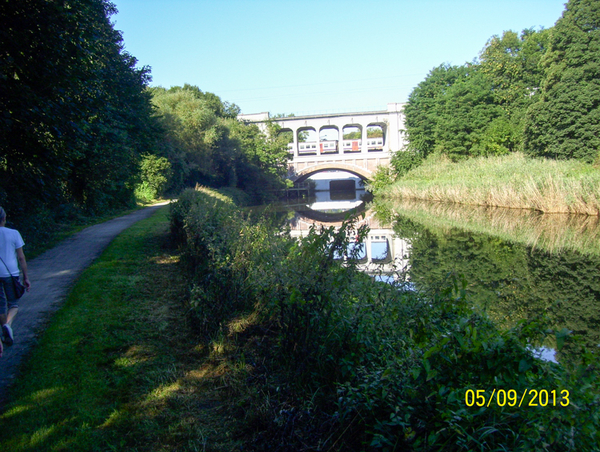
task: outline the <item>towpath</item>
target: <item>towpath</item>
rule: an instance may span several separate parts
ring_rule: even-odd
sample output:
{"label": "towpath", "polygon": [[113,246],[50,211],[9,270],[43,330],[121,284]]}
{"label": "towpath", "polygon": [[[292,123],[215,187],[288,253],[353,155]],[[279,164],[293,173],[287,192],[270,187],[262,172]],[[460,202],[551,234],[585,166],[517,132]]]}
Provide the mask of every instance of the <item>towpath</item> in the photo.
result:
{"label": "towpath", "polygon": [[28,262],[29,279],[32,285],[31,291],[23,296],[19,304],[19,311],[12,324],[15,340],[14,346],[4,348],[4,353],[0,361],[0,413],[3,409],[8,390],[17,373],[20,363],[35,343],[37,335],[44,326],[47,319],[60,307],[73,284],[84,269],[92,263],[118,234],[140,220],[151,216],[158,208],[167,203],[160,203],[85,229],[67,239],[54,248],[49,250]]}

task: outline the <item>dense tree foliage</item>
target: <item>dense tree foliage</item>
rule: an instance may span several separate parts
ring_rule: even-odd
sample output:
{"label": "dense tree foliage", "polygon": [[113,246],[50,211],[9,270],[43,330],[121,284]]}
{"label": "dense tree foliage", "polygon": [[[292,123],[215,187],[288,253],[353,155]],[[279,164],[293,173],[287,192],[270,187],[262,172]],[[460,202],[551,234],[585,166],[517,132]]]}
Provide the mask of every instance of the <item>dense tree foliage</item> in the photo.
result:
{"label": "dense tree foliage", "polygon": [[42,242],[57,221],[69,221],[82,213],[87,215],[131,205],[135,198],[148,200],[161,195],[169,188],[175,195],[181,188],[199,183],[218,187],[227,186],[250,190],[254,194],[281,187],[286,173],[287,149],[281,138],[269,138],[256,127],[237,121],[238,107],[224,102],[217,96],[192,86],[167,90],[161,88],[149,89],[149,67],[136,68],[136,59],[125,51],[121,34],[113,28],[109,18],[117,11],[109,0],[27,0],[3,2],[0,7],[0,187],[0,204],[8,210],[12,226],[20,228],[29,243]]}
{"label": "dense tree foliage", "polygon": [[136,59],[124,51],[120,33],[114,30],[109,18],[115,11],[114,5],[105,0],[29,0],[3,2],[0,11],[0,109],[2,113],[0,120],[0,204],[5,206],[16,223],[35,212],[51,218],[60,206],[69,205],[92,212],[132,202],[134,186],[138,178],[140,154],[151,150],[155,134],[149,94],[145,91],[149,76],[148,68],[136,69]]}
{"label": "dense tree foliage", "polygon": [[537,92],[541,78],[537,71],[531,71],[530,66],[535,66],[545,48],[544,43],[546,31],[537,32],[526,29],[520,36],[513,32],[505,32],[502,37],[494,36],[481,53],[480,62],[458,66],[442,65],[432,70],[426,79],[414,89],[405,108],[407,133],[409,137],[409,148],[426,156],[435,152],[447,154],[455,159],[483,155],[501,155],[518,149],[522,138],[522,120],[523,114]]}
{"label": "dense tree foliage", "polygon": [[540,99],[528,110],[525,137],[525,150],[533,155],[556,158],[576,158],[591,162],[598,158],[600,147],[600,3],[596,0],[570,0],[565,11],[551,31],[548,51],[541,62],[546,74],[542,87]]}
{"label": "dense tree foliage", "polygon": [[152,199],[170,189],[175,195],[181,188],[199,183],[218,187],[229,186],[257,192],[281,187],[286,173],[287,149],[281,138],[267,138],[258,128],[237,121],[238,107],[224,102],[217,96],[192,86],[167,90],[161,88],[149,89],[149,67],[136,68],[136,59],[125,51],[121,34],[113,28],[110,18],[117,10],[108,0],[25,0],[1,3],[0,11],[0,203],[9,213],[11,224],[21,229],[28,241],[42,241],[55,222],[131,205],[135,198]]}
{"label": "dense tree foliage", "polygon": [[285,137],[279,136],[275,124],[268,125],[272,130],[267,134],[262,133],[257,126],[244,123],[236,119],[240,109],[237,106],[223,102],[215,94],[202,92],[197,86],[186,85],[181,87],[151,89],[160,124],[165,132],[159,146],[159,152],[168,159],[172,167],[171,191],[177,192],[183,188],[200,184],[215,187],[233,187],[247,191],[255,201],[263,200],[270,190],[284,187],[283,179],[287,172],[288,151]]}
{"label": "dense tree foliage", "polygon": [[528,29],[518,34],[510,30],[490,39],[480,54],[478,61],[460,66],[442,65],[432,70],[424,81],[414,89],[405,108],[406,130],[409,140],[409,150],[422,158],[434,153],[443,153],[455,160],[475,156],[500,155],[515,151],[522,151],[538,156],[557,158],[579,158],[590,162],[598,158],[600,121],[600,5],[594,0],[571,0],[567,5],[564,15],[553,28],[539,31]]}

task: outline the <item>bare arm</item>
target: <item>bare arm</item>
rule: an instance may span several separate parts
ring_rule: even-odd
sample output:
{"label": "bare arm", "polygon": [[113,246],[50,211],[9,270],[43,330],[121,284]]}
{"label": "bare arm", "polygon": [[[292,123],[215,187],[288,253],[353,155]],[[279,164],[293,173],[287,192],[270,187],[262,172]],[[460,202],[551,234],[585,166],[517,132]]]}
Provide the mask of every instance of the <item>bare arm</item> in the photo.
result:
{"label": "bare arm", "polygon": [[28,273],[26,259],[23,250],[22,246],[21,248],[16,249],[17,256],[20,268],[23,273],[23,283],[27,290],[28,291],[30,290],[31,284],[28,278]]}

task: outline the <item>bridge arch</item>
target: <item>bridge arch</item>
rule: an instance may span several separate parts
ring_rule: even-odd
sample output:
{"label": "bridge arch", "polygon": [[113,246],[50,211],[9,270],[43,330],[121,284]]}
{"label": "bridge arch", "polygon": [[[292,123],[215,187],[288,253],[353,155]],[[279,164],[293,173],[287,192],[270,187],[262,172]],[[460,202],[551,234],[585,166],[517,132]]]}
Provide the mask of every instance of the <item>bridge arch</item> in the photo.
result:
{"label": "bridge arch", "polygon": [[346,164],[338,162],[328,162],[324,163],[321,163],[307,167],[289,177],[295,183],[299,183],[303,182],[311,176],[319,172],[335,170],[345,171],[353,174],[364,180],[369,180],[372,176],[372,172],[365,168],[350,164]]}
{"label": "bridge arch", "polygon": [[[334,140],[339,141],[341,136],[340,128],[336,125],[322,125],[319,130],[319,134],[320,140],[324,140],[320,137],[324,134],[323,133],[327,134],[331,134],[332,131],[336,137],[332,139]],[[331,138],[325,138],[330,140],[331,140]]]}

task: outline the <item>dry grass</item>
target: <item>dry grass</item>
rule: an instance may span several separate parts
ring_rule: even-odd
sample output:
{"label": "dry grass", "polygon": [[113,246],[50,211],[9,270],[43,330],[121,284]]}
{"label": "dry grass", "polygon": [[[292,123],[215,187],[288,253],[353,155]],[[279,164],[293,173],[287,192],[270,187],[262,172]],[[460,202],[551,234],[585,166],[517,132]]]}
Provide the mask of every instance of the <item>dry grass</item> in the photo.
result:
{"label": "dry grass", "polygon": [[444,157],[430,158],[421,166],[413,170],[382,193],[377,193],[385,197],[457,203],[463,204],[535,210],[546,213],[572,213],[596,216],[600,214],[600,171],[592,166],[578,161],[557,161],[528,158],[521,154],[513,154],[508,156],[484,158],[477,158],[455,163]]}

